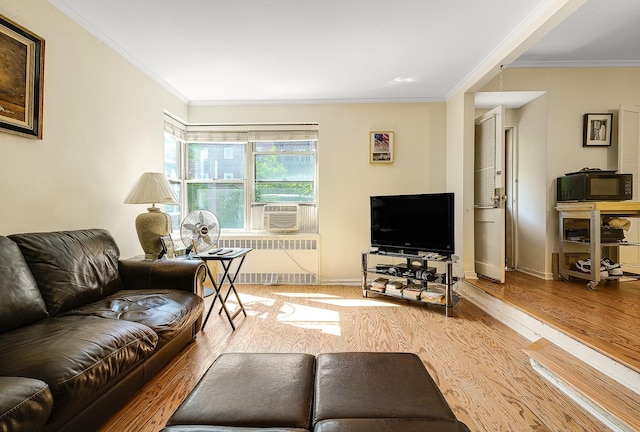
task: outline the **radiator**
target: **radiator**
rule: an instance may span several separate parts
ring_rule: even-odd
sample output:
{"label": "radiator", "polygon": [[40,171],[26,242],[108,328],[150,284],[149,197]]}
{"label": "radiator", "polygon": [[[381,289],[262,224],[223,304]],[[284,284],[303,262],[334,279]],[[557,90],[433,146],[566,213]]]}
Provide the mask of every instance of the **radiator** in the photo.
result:
{"label": "radiator", "polygon": [[[237,284],[291,284],[308,285],[317,284],[319,280],[319,235],[312,235],[243,237],[239,238],[228,237],[222,238],[218,241],[218,247],[227,248],[249,248],[253,249],[246,257],[240,272],[235,279]],[[222,265],[218,265],[217,272],[217,281],[221,280],[223,273]],[[236,272],[237,261],[234,262],[230,271]]]}

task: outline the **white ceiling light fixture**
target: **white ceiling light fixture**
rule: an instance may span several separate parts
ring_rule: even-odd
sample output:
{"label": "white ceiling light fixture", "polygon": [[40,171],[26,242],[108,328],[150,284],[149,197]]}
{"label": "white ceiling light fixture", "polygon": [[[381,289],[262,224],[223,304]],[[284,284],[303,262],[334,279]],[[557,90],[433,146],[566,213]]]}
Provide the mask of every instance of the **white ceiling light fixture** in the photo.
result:
{"label": "white ceiling light fixture", "polygon": [[416,82],[416,79],[409,77],[397,77],[393,79],[394,84],[395,83],[409,83]]}

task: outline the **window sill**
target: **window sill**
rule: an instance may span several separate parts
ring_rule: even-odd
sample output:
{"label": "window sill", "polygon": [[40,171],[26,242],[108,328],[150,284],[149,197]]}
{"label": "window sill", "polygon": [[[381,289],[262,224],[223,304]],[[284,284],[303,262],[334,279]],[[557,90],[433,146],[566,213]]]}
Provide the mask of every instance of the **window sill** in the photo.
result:
{"label": "window sill", "polygon": [[319,233],[303,232],[276,232],[260,230],[250,231],[225,231],[223,230],[220,235],[221,240],[227,239],[248,238],[277,237],[289,238],[294,237],[315,238],[319,238]]}

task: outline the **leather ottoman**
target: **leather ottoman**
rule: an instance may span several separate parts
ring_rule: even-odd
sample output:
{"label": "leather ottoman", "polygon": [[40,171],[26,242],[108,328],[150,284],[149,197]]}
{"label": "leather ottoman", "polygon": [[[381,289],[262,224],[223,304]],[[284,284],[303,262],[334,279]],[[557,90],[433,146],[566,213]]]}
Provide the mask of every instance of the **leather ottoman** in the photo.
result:
{"label": "leather ottoman", "polygon": [[316,357],[305,354],[267,354],[245,353],[223,354],[215,361],[191,393],[170,419],[163,432],[245,432],[259,430],[263,432],[298,432],[302,431],[327,432],[415,432],[422,431],[445,432],[469,432],[468,428],[457,420],[442,394],[417,355],[408,353],[348,353],[321,354]]}
{"label": "leather ottoman", "polygon": [[173,431],[194,430],[187,425],[204,426],[195,430],[220,431],[256,428],[269,428],[274,431],[294,431],[309,430],[312,401],[315,357],[307,354],[259,353],[228,353],[219,356],[183,403],[170,419],[164,432]]}
{"label": "leather ottoman", "polygon": [[327,432],[339,431],[343,432],[410,431],[432,430],[437,431],[468,431],[467,427],[457,420],[441,392],[417,355],[410,353],[367,353],[348,352],[320,354],[316,360],[315,396],[312,423],[314,431]]}

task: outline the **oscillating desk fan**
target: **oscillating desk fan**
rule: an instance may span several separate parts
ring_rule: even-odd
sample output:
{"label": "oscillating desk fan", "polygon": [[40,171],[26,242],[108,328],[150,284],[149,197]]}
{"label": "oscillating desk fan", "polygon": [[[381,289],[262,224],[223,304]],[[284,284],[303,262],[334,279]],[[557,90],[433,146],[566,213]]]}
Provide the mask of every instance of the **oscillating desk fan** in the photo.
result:
{"label": "oscillating desk fan", "polygon": [[181,224],[180,233],[182,241],[189,251],[192,249],[197,254],[202,253],[210,249],[216,245],[220,235],[220,226],[217,217],[211,212],[207,210],[194,210],[187,215]]}
{"label": "oscillating desk fan", "polygon": [[[182,241],[187,248],[188,255],[192,251],[197,254],[202,253],[210,249],[216,245],[220,235],[220,226],[217,217],[211,212],[207,210],[196,210],[191,212],[186,216],[181,225],[180,232]],[[213,288],[204,288],[204,298],[213,294]]]}

